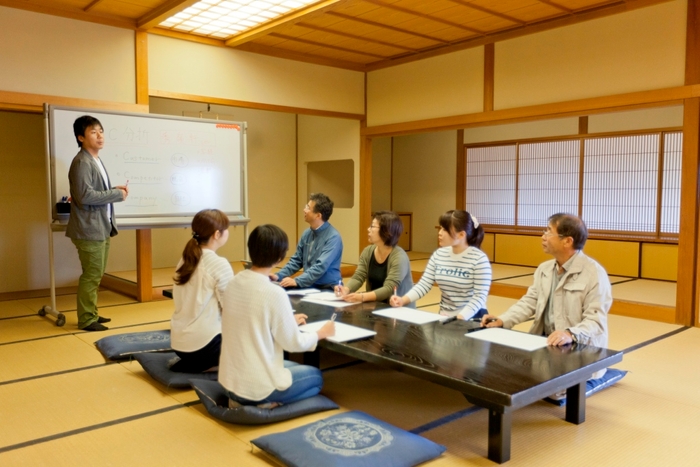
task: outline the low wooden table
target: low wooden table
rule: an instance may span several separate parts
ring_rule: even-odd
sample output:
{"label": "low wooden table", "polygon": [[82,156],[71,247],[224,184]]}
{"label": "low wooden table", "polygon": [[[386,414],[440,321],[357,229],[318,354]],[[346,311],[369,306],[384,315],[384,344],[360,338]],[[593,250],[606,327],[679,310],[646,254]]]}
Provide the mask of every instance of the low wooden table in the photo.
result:
{"label": "low wooden table", "polygon": [[[295,311],[308,315],[308,322],[328,319],[334,312],[338,313],[337,321],[376,331],[376,337],[343,344],[324,340],[319,346],[362,360],[403,372],[460,391],[469,402],[489,410],[488,459],[502,464],[510,459],[512,412],[562,390],[567,389],[566,421],[576,424],[585,422],[586,381],[595,372],[622,361],[622,352],[577,344],[564,347],[546,347],[531,352],[465,337],[466,332],[479,332],[478,323],[457,320],[446,324],[434,323],[419,325],[373,315],[371,311],[388,306],[381,303],[365,303],[343,308],[336,308],[302,301],[295,296],[291,301]],[[319,366],[318,351],[305,355],[305,363]]]}

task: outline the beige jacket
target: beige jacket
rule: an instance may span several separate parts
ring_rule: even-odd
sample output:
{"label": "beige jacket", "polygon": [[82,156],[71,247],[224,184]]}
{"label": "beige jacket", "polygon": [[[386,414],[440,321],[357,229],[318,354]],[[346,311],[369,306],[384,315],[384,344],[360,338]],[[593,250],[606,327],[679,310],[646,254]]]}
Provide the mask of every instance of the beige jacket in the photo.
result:
{"label": "beige jacket", "polygon": [[[569,330],[576,338],[579,343],[606,348],[608,344],[608,334],[607,315],[612,303],[611,285],[606,272],[596,261],[579,251],[569,269],[559,282],[553,296],[554,323],[557,330]],[[533,317],[534,321],[529,333],[543,335],[544,316],[551,289],[554,272],[555,260],[543,262],[534,273],[534,283],[523,297],[500,317],[506,328],[510,328]]]}

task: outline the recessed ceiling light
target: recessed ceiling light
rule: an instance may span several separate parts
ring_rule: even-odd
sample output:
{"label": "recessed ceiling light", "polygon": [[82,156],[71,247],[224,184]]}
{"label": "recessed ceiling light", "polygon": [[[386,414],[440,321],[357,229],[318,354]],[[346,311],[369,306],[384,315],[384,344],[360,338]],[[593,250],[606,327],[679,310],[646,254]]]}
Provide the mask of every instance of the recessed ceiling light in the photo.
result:
{"label": "recessed ceiling light", "polygon": [[201,0],[193,5],[175,14],[157,25],[161,28],[188,32],[220,38],[229,38],[241,32],[267,22],[295,9],[316,3],[320,0]]}

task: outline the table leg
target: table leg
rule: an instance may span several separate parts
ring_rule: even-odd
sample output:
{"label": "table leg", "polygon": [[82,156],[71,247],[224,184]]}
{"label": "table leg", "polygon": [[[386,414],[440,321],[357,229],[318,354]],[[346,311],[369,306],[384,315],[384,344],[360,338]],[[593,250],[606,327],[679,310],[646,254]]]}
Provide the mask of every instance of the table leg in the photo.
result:
{"label": "table leg", "polygon": [[580,424],[585,421],[586,387],[586,381],[578,384],[567,389],[566,408],[565,421],[575,424]]}
{"label": "table leg", "polygon": [[489,423],[488,446],[488,458],[493,461],[499,463],[504,463],[510,459],[511,436],[512,412],[501,413],[493,410],[489,410]]}

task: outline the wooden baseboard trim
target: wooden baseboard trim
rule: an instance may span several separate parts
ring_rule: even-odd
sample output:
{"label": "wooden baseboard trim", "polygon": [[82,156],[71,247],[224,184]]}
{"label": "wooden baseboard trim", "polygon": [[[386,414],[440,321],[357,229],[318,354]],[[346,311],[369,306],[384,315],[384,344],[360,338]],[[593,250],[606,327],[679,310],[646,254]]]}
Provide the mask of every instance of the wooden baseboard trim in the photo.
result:
{"label": "wooden baseboard trim", "polygon": [[[619,300],[614,300],[610,310],[611,314],[662,322],[671,324],[675,324],[675,307],[644,303]],[[522,297],[527,291],[528,287],[504,284],[498,284],[497,282],[492,284],[490,291],[490,295],[518,299]]]}
{"label": "wooden baseboard trim", "polygon": [[[0,293],[0,301],[20,300],[24,299],[41,298],[50,297],[50,289],[46,288],[47,289],[42,289],[21,291]],[[71,286],[67,287],[62,287],[56,288],[56,294],[57,296],[74,294],[77,293],[77,286]]]}

